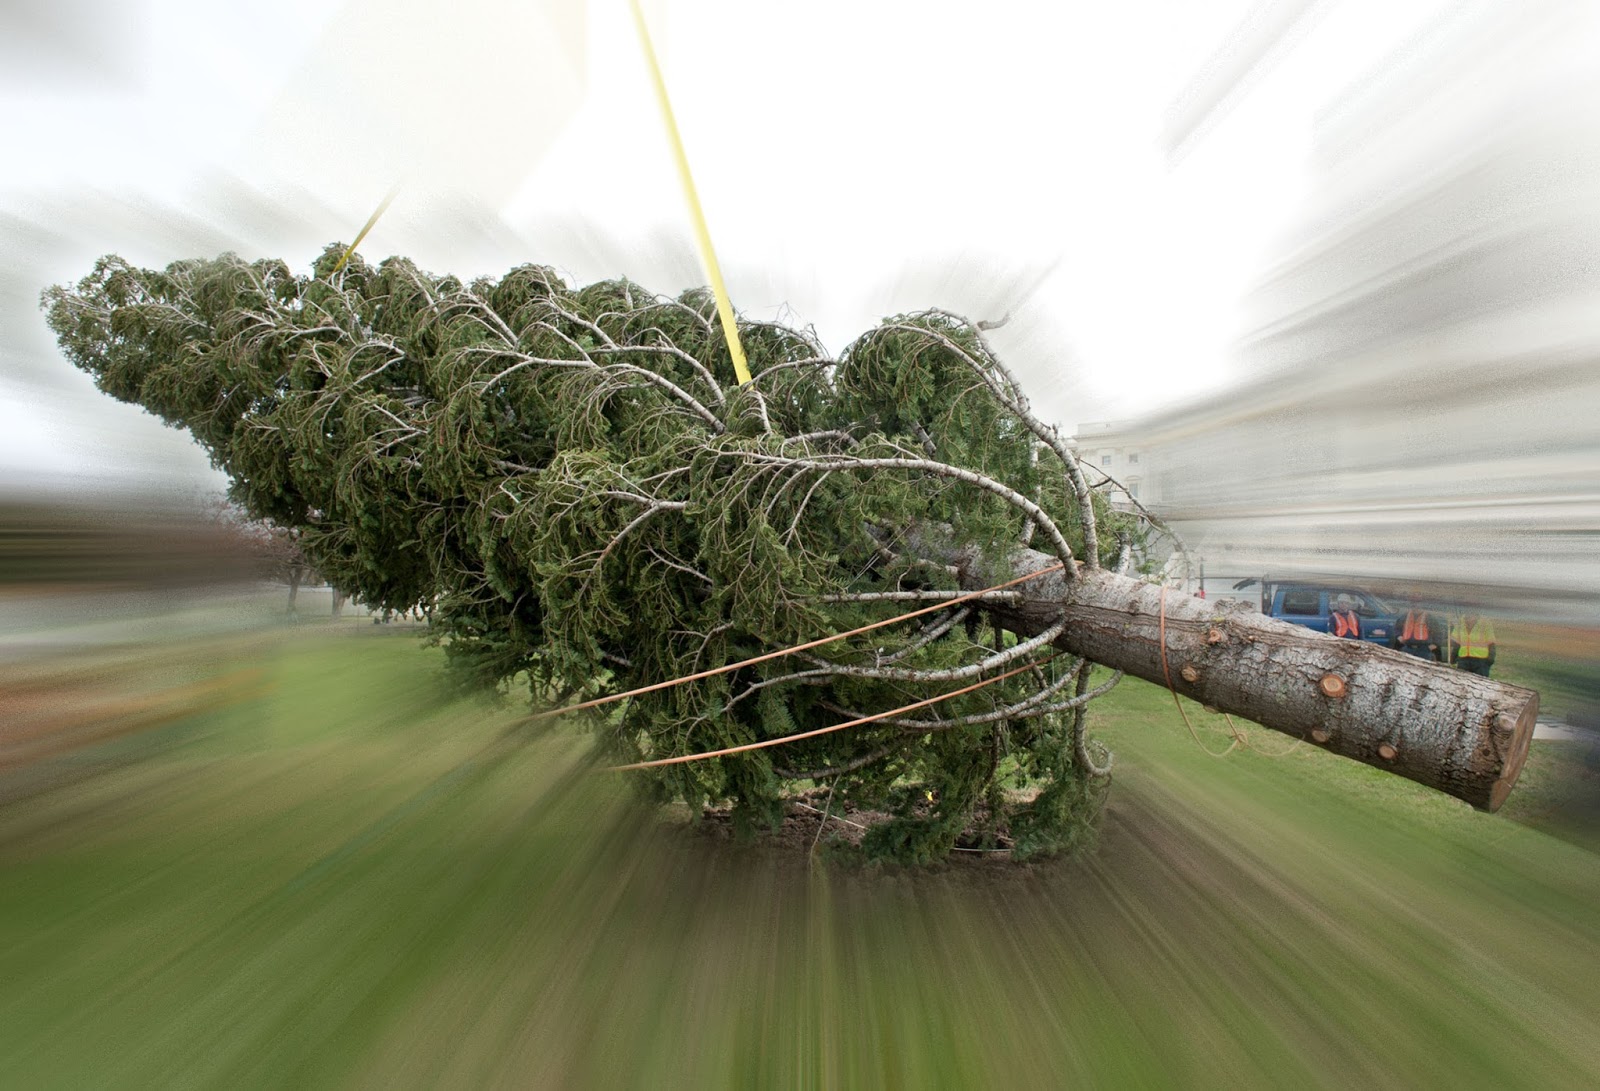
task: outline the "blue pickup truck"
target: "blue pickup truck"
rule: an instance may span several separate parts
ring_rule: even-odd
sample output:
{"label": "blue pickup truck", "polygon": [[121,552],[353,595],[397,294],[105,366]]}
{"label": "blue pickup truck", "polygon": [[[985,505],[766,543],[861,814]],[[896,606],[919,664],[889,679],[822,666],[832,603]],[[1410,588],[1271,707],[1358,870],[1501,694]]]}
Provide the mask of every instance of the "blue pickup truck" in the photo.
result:
{"label": "blue pickup truck", "polygon": [[1372,593],[1352,587],[1311,583],[1263,580],[1261,609],[1264,614],[1322,632],[1330,632],[1330,618],[1333,605],[1340,595],[1347,595],[1353,600],[1360,623],[1362,640],[1387,645],[1395,644],[1400,617],[1393,608]]}

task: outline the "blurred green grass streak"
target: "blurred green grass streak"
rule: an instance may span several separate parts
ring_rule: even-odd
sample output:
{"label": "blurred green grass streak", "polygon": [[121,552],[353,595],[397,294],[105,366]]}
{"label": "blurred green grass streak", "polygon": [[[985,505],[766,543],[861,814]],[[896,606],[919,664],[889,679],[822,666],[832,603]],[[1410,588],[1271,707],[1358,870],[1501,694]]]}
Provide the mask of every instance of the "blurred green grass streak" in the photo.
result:
{"label": "blurred green grass streak", "polygon": [[[1246,752],[1215,761],[1192,744],[1163,690],[1126,682],[1100,707],[1100,732],[1121,758],[1100,844],[1086,857],[1020,868],[988,860],[917,875],[831,872],[762,846],[726,847],[635,809],[618,780],[586,772],[583,739],[562,729],[506,739],[510,714],[444,696],[437,655],[402,636],[348,633],[265,640],[207,653],[221,670],[247,662],[266,669],[264,696],[163,729],[169,737],[89,777],[0,808],[0,1084],[19,1087],[616,1086],[1284,1086],[1593,1086],[1600,1075],[1600,862],[1590,842],[1537,829],[1546,798],[1492,817],[1400,780],[1308,748],[1277,758]],[[1562,753],[1538,744],[1529,777],[1558,766]],[[1288,740],[1256,729],[1263,750],[1282,751]]]}

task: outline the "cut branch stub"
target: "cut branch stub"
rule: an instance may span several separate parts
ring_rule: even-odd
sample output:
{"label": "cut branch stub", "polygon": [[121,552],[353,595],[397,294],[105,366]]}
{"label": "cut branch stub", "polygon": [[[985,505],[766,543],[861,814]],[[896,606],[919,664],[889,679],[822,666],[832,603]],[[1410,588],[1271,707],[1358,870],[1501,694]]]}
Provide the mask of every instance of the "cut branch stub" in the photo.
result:
{"label": "cut branch stub", "polygon": [[1343,697],[1347,690],[1344,679],[1333,673],[1328,673],[1321,678],[1319,684],[1322,693],[1328,697],[1337,699]]}

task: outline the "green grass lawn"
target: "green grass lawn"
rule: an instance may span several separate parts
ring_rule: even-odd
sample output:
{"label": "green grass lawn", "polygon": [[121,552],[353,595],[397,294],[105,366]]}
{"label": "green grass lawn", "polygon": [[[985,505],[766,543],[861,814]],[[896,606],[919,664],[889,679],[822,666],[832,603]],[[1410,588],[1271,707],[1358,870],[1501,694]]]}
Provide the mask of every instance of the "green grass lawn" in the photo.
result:
{"label": "green grass lawn", "polygon": [[444,695],[437,653],[374,628],[263,638],[204,649],[210,669],[262,668],[249,699],[63,758],[48,790],[7,792],[21,772],[0,772],[0,964],[0,1084],[9,1087],[663,1087],[1462,1086],[1594,1087],[1600,1075],[1600,855],[1582,810],[1583,755],[1541,743],[1504,813],[1490,816],[1381,772],[1251,729],[1260,749],[1212,759],[1186,733],[1165,690],[1129,681],[1098,707],[1099,733],[1120,756],[1100,842],[1084,858],[1019,867],[988,860],[927,873],[868,876],[811,866],[769,849],[713,844],[635,809],[617,780],[587,770],[582,739],[561,731],[509,734],[511,715]]}
{"label": "green grass lawn", "polygon": [[1600,716],[1600,645],[1593,631],[1544,627],[1503,620],[1498,626],[1497,660],[1492,670],[1494,679],[1538,690],[1541,697],[1541,715],[1560,720],[1577,713],[1592,720]]}

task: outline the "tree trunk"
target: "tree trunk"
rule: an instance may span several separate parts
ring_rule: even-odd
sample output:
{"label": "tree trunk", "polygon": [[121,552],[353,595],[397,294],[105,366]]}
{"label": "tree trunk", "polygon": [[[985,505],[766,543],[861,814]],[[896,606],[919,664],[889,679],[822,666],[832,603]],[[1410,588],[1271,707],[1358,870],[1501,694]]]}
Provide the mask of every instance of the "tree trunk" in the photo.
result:
{"label": "tree trunk", "polygon": [[342,616],[343,607],[346,600],[346,595],[337,588],[332,588],[332,602],[331,615],[334,620],[339,620]]}
{"label": "tree trunk", "polygon": [[[1491,812],[1504,803],[1526,759],[1538,710],[1538,694],[1362,641],[1336,638],[1258,614],[1241,602],[1201,600],[1158,587],[1107,571],[1081,569],[1069,583],[1059,571],[1021,585],[1022,597],[1013,604],[988,608],[999,622],[1022,634],[1038,634],[1064,614],[1070,625],[1057,643],[1071,653],[1163,686],[1167,684],[1160,651],[1164,613],[1166,659],[1172,686],[1181,695],[1418,782]],[[968,589],[992,586],[994,573],[972,552],[917,543],[915,551],[956,565]],[[1054,556],[1024,549],[1016,559],[1016,575],[1056,564]]]}
{"label": "tree trunk", "polygon": [[288,599],[286,613],[291,617],[297,615],[297,598],[302,578],[302,572],[300,568],[292,567],[287,574],[288,584]]}

